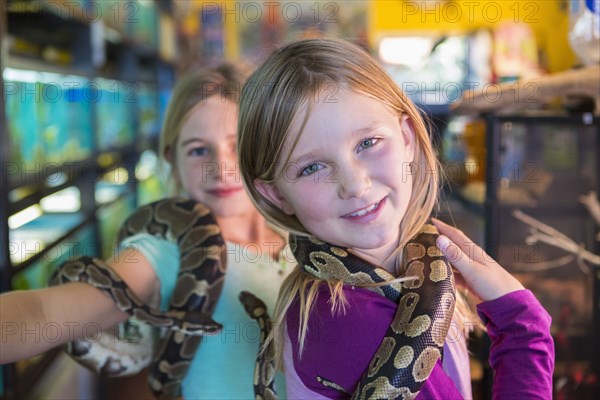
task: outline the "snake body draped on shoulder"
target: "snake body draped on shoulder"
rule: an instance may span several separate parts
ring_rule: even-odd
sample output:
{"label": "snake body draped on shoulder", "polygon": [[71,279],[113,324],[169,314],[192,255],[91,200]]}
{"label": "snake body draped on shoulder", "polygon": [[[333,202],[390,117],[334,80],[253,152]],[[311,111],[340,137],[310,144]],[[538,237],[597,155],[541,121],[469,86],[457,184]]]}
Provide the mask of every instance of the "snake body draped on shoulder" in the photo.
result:
{"label": "snake body draped on shoulder", "polygon": [[[112,299],[119,309],[131,315],[131,319],[121,324],[116,333],[103,332],[100,337],[80,339],[68,344],[67,350],[73,358],[94,371],[109,376],[120,376],[136,373],[150,364],[149,377],[150,388],[157,397],[179,397],[181,393],[181,384],[201,340],[201,335],[218,333],[222,327],[210,317],[216,305],[224,282],[226,263],[225,243],[217,223],[207,207],[192,200],[172,198],[159,201],[139,208],[127,219],[118,235],[119,242],[132,235],[144,233],[163,238],[177,244],[180,252],[180,267],[177,281],[168,311],[162,312],[147,305],[137,297],[120,277],[99,258],[84,257],[64,263],[51,278],[50,285],[56,285],[71,282],[83,282],[96,287]],[[163,331],[153,349],[152,330],[147,325],[159,328]],[[129,332],[125,336],[118,332]]]}
{"label": "snake body draped on shoulder", "polygon": [[[372,284],[392,281],[394,277],[385,270],[366,261],[348,250],[321,241],[313,237],[290,236],[290,244],[299,266],[308,273],[322,280],[342,281],[346,284],[372,290],[398,304],[397,311],[379,347],[354,391],[350,393],[327,377],[315,376],[315,380],[354,399],[414,399],[431,373],[436,363],[443,355],[443,347],[454,311],[455,300],[454,279],[450,265],[436,244],[438,233],[433,225],[425,224],[417,235],[406,244],[403,257],[406,268],[406,276],[418,278],[400,283],[396,282],[381,286],[372,286]],[[273,360],[264,356],[272,354],[273,348],[267,348],[260,352],[257,361],[255,377],[255,393],[257,399],[277,397],[272,391],[274,374]]]}

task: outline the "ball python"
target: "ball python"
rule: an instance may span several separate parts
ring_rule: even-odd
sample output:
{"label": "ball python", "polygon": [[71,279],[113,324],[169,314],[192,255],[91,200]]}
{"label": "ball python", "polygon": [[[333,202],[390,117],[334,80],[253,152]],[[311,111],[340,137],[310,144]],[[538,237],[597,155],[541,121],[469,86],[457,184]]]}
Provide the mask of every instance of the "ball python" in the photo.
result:
{"label": "ball python", "polygon": [[[321,280],[342,281],[346,284],[372,290],[398,304],[397,310],[384,338],[353,393],[347,393],[344,388],[322,376],[314,376],[317,381],[354,399],[414,399],[429,376],[436,363],[443,355],[443,347],[453,314],[455,302],[454,279],[450,265],[436,244],[437,230],[432,224],[425,224],[416,236],[407,242],[403,254],[403,261],[407,267],[405,276],[417,278],[400,283],[396,282],[381,286],[364,286],[369,284],[388,282],[395,278],[391,274],[361,258],[348,249],[343,249],[312,237],[290,235],[290,246],[299,265],[306,272]],[[272,354],[273,349],[266,348],[257,358],[255,378],[255,394],[257,399],[277,398],[272,392],[274,375],[273,360],[263,356]],[[256,378],[262,379],[257,385]],[[263,319],[262,312],[257,312]]]}
{"label": "ball python", "polygon": [[265,400],[277,400],[277,395],[274,385],[275,369],[273,358],[274,354],[274,350],[272,346],[265,346],[264,343],[272,328],[272,321],[268,313],[267,308],[264,302],[253,294],[247,291],[242,291],[238,297],[248,315],[253,319],[257,321],[260,331],[259,344],[259,351],[255,365],[254,378],[253,382],[256,399]]}
{"label": "ball python", "polygon": [[[99,259],[85,256],[62,264],[51,278],[50,285],[57,285],[72,282],[82,282],[93,286],[105,293],[123,311],[130,315],[131,319],[123,323],[113,332],[102,332],[101,337],[79,339],[67,344],[67,352],[80,363],[98,373],[110,376],[121,376],[136,373],[149,365],[149,386],[157,397],[179,397],[181,392],[181,382],[185,376],[203,335],[219,333],[222,326],[211,318],[224,282],[226,263],[226,248],[218,225],[207,207],[192,200],[173,198],[155,202],[137,209],[125,222],[118,235],[118,242],[138,233],[145,233],[163,238],[177,244],[180,252],[180,267],[176,285],[168,311],[162,312],[145,304],[112,269]],[[162,335],[155,335],[155,330],[148,327],[160,328]],[[154,346],[152,335],[159,336]]]}

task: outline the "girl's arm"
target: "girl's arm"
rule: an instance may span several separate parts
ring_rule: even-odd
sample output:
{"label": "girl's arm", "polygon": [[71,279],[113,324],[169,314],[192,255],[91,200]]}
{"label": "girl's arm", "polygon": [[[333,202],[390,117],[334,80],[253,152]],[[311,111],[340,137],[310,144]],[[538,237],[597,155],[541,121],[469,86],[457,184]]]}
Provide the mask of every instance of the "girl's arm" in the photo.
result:
{"label": "girl's arm", "polygon": [[542,399],[552,398],[552,377],[554,365],[554,345],[550,332],[551,318],[531,292],[525,290],[522,284],[504,269],[460,231],[437,220],[433,221],[442,235],[438,240],[438,246],[451,263],[460,273],[467,284],[483,302],[478,305],[478,312],[486,326],[492,342],[490,357],[490,364],[495,372],[493,399],[511,399],[515,398]]}
{"label": "girl's arm", "polygon": [[529,290],[522,290],[510,293],[496,300],[481,303],[477,308],[480,316],[486,326],[488,334],[492,342],[489,359],[490,365],[494,371],[493,400],[507,399],[538,399],[543,400],[552,398],[552,381],[554,365],[554,344],[550,332],[551,318]]}
{"label": "girl's arm", "polygon": [[[70,283],[63,285],[37,290],[9,292],[0,296],[0,364],[12,362],[39,354],[61,344],[83,337],[94,338],[100,328],[105,329],[128,318],[128,315],[117,308],[110,298],[94,287],[83,283]],[[145,257],[136,249],[128,249],[118,254],[117,258],[107,262],[143,301],[149,302],[158,289],[158,280],[152,267]]]}

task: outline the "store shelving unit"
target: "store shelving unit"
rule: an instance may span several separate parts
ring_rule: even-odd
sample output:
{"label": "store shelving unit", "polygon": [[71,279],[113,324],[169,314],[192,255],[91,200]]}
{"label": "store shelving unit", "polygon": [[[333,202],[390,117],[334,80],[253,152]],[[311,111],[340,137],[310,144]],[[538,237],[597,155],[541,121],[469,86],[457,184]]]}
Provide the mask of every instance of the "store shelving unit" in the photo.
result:
{"label": "store shelving unit", "polygon": [[[0,189],[0,221],[7,221],[9,216],[9,208],[6,190],[8,186],[8,177],[5,171],[5,166],[3,161],[0,165],[0,175],[2,191]],[[5,102],[0,100],[0,160],[7,160],[9,156],[9,144],[8,135],[6,131],[5,110]],[[2,249],[0,252],[0,263],[3,267],[0,277],[0,293],[10,290],[10,282],[8,275],[5,271],[10,262],[8,251],[6,251],[8,246],[2,245]],[[4,396],[4,382],[11,382],[14,378],[14,368],[0,367],[0,396]],[[8,243],[9,239],[9,231],[7,222],[0,224],[0,244]],[[5,12],[0,12],[0,38],[6,38],[6,30],[7,20]],[[6,58],[7,58],[6,49],[2,44],[0,40],[0,71],[3,71]],[[4,85],[0,85],[0,96],[4,100]]]}
{"label": "store shelving unit", "polygon": [[[600,267],[579,262],[577,256],[541,241],[531,243],[526,239],[532,234],[531,227],[515,216],[515,212],[521,212],[555,229],[592,253],[600,255],[599,227],[580,199],[591,192],[600,193],[600,119],[591,113],[570,114],[564,111],[523,111],[519,113],[482,113],[476,122],[484,125],[476,141],[486,147],[484,156],[469,154],[478,160],[482,182],[471,177],[463,187],[454,187],[450,195],[468,210],[470,219],[480,221],[485,230],[481,243],[489,254],[533,292],[552,317],[551,332],[555,342],[556,357],[555,372],[555,397],[560,398],[596,399],[600,393],[597,374],[600,367],[600,347],[597,339],[600,335]],[[489,339],[483,335],[471,348],[483,365],[483,378],[478,393],[483,399],[491,396],[493,373],[487,362],[489,354]]]}
{"label": "store shelving unit", "polygon": [[600,267],[578,260],[578,256],[543,242],[527,243],[527,239],[532,233],[531,227],[518,219],[515,211],[524,213],[553,228],[593,254],[600,254],[600,230],[591,213],[581,201],[582,196],[592,193],[597,199],[600,192],[600,119],[591,113],[575,114],[554,112],[537,115],[490,115],[486,117],[487,158],[485,210],[486,231],[485,232],[486,251],[534,293],[553,318],[551,330],[555,343],[556,356],[555,377],[561,392],[554,395],[563,398],[596,399],[600,392],[597,376],[600,366]]}
{"label": "store shelving unit", "polygon": [[[76,1],[4,1],[0,7],[1,34],[0,83],[1,150],[2,184],[0,204],[0,292],[45,286],[47,279],[58,265],[68,258],[82,254],[101,256],[110,255],[116,230],[123,220],[139,203],[139,180],[148,176],[140,177],[140,158],[150,150],[156,151],[161,115],[174,82],[176,50],[172,1]],[[1,367],[0,397],[7,399],[25,398],[39,391],[50,366],[57,361],[58,349],[33,359]],[[141,197],[147,200],[153,195],[145,193]]]}

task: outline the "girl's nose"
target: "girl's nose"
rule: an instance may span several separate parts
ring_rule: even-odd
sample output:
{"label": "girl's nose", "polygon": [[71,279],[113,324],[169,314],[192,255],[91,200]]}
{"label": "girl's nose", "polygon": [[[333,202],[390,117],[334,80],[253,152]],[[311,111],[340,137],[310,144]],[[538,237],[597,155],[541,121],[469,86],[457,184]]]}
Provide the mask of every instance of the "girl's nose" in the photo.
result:
{"label": "girl's nose", "polygon": [[342,199],[348,199],[354,197],[361,197],[371,188],[371,180],[369,175],[367,169],[360,165],[355,165],[344,167],[345,168],[340,167],[337,172],[336,176],[338,183],[338,196]]}
{"label": "girl's nose", "polygon": [[231,153],[229,149],[219,148],[215,150],[214,161],[217,165],[219,173],[219,178],[221,182],[237,182],[239,175],[239,167],[237,161],[236,155]]}

